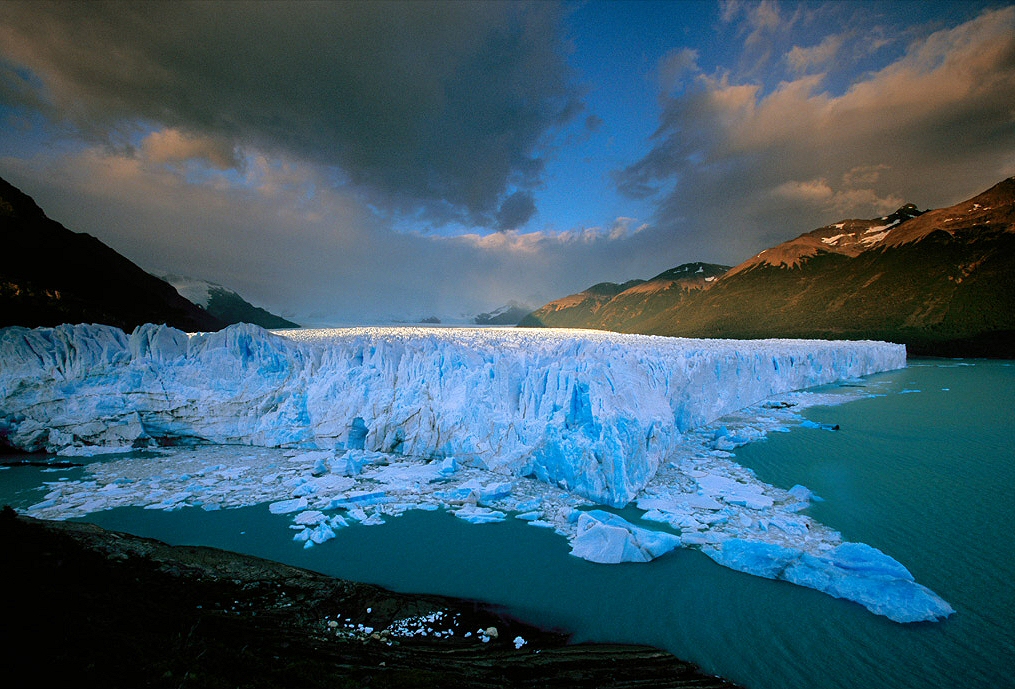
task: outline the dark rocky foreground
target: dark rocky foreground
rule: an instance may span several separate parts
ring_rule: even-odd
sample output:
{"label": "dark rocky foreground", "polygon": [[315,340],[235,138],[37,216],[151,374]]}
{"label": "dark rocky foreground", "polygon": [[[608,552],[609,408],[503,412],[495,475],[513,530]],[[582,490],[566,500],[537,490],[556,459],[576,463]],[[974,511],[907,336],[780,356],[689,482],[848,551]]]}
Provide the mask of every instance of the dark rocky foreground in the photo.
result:
{"label": "dark rocky foreground", "polygon": [[[260,559],[204,547],[172,546],[79,523],[41,521],[17,515],[5,507],[0,522],[4,638],[0,658],[0,686],[203,687],[733,687],[664,652],[650,647],[597,644],[569,644],[567,635],[526,625],[487,605],[445,597],[404,595]],[[516,649],[517,636],[526,642]]]}

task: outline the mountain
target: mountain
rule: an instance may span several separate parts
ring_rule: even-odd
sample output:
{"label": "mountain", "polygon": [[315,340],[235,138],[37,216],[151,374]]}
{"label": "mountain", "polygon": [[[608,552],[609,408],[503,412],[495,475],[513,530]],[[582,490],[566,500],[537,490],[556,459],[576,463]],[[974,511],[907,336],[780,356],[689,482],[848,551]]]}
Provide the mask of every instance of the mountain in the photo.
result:
{"label": "mountain", "polygon": [[[906,343],[909,353],[948,356],[991,356],[1015,358],[1015,176],[960,204],[922,213],[908,204],[889,216],[868,220],[846,220],[814,230],[764,251],[668,306],[659,295],[647,294],[640,304],[626,291],[600,303],[593,315],[558,323],[553,318],[571,296],[534,311],[532,325],[562,325],[690,337],[752,338],[791,337],[838,339],[878,339]],[[622,295],[628,303],[626,312],[619,307]]]}
{"label": "mountain", "polygon": [[202,307],[209,313],[227,325],[244,322],[258,325],[267,329],[298,328],[298,324],[276,315],[262,308],[252,305],[235,292],[218,284],[192,278],[169,274],[162,277],[183,296],[192,302]]}
{"label": "mountain", "polygon": [[597,320],[597,314],[601,308],[619,294],[629,288],[642,284],[644,280],[636,279],[620,284],[609,282],[598,283],[580,293],[559,299],[549,303],[524,317],[518,324],[522,327],[561,327],[584,328],[597,327],[591,324]]}
{"label": "mountain", "polygon": [[474,317],[474,323],[478,325],[490,326],[495,325],[503,325],[510,326],[519,324],[533,309],[529,306],[525,305],[515,301],[509,301],[509,303],[489,313],[481,313]]}
{"label": "mountain", "polygon": [[46,216],[31,198],[4,180],[0,178],[0,239],[4,248],[0,258],[0,327],[15,325],[33,327],[86,322],[114,325],[128,331],[145,322],[164,323],[189,331],[217,330],[225,325],[218,319],[184,298],[169,284],[151,275],[92,236],[73,232]]}
{"label": "mountain", "polygon": [[849,219],[811,231],[770,249],[765,250],[731,270],[731,275],[761,266],[796,268],[817,255],[831,253],[854,257],[882,242],[895,227],[922,214],[914,204],[907,204],[891,215],[871,220]]}
{"label": "mountain", "polygon": [[625,332],[641,332],[663,312],[680,304],[692,294],[705,288],[728,270],[726,266],[703,263],[688,263],[666,271],[648,280],[635,279],[621,284],[605,282],[595,285],[580,293],[551,302],[526,316],[519,324],[524,327],[571,327],[604,329]]}

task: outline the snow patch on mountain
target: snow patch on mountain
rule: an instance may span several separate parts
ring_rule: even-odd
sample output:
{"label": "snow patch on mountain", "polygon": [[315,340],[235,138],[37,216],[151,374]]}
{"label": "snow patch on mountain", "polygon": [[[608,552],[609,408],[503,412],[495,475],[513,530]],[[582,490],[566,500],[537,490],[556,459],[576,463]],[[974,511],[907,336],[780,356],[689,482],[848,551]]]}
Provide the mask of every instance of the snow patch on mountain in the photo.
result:
{"label": "snow patch on mountain", "polygon": [[165,281],[172,285],[182,296],[195,304],[207,309],[211,299],[211,292],[213,288],[225,289],[219,285],[198,279],[170,274],[160,276]]}

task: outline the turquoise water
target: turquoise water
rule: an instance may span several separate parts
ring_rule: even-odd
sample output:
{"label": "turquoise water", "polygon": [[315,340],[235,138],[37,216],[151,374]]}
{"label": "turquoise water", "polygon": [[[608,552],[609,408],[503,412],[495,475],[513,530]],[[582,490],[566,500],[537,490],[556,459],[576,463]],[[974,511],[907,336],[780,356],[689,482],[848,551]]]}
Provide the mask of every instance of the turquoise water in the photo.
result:
{"label": "turquoise water", "polygon": [[[918,580],[951,602],[957,613],[944,622],[901,625],[815,591],[733,572],[692,551],[676,551],[648,564],[597,565],[568,556],[568,543],[552,533],[516,521],[476,526],[444,513],[412,512],[378,527],[351,526],[325,545],[306,551],[287,539],[289,518],[270,514],[264,506],[208,513],[191,508],[171,513],[126,508],[93,515],[88,521],[176,543],[206,544],[242,551],[404,591],[441,593],[493,601],[531,622],[570,629],[580,639],[654,644],[751,688],[1012,687],[1015,664],[1015,503],[1009,495],[1015,485],[1015,368],[1010,362],[916,360],[905,370],[872,377],[883,396],[806,412],[809,419],[841,426],[838,432],[798,428],[737,450],[738,461],[756,470],[760,479],[786,488],[799,482],[826,499],[810,508],[811,516],[841,531],[846,539],[871,543],[907,565]],[[42,474],[34,468],[0,471],[4,496],[61,476],[76,478],[75,471]]]}

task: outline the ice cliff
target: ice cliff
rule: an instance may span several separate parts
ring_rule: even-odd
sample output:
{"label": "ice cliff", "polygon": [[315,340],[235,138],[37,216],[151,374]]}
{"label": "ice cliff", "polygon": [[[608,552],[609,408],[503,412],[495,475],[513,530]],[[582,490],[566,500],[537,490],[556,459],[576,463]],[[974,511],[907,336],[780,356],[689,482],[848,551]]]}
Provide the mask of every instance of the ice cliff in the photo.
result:
{"label": "ice cliff", "polygon": [[92,447],[128,447],[195,442],[326,449],[360,449],[428,459],[454,456],[459,463],[513,476],[531,476],[606,505],[628,504],[654,475],[683,432],[776,394],[905,366],[903,346],[874,342],[692,340],[569,330],[373,328],[291,332],[281,336],[244,324],[215,333],[188,334],[165,326],[145,325],[128,335],[115,328],[92,324],[44,329],[7,328],[0,332],[0,435],[15,448],[56,452]]}

